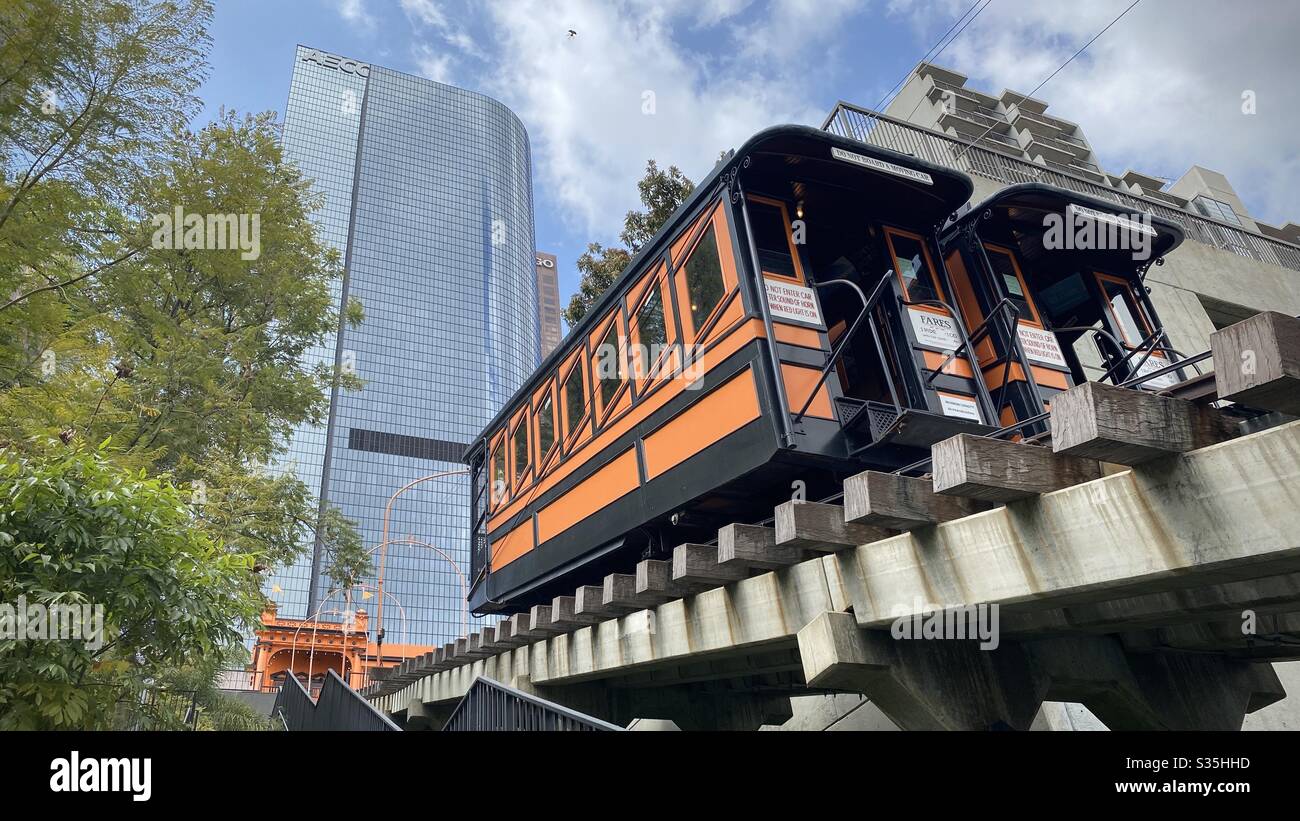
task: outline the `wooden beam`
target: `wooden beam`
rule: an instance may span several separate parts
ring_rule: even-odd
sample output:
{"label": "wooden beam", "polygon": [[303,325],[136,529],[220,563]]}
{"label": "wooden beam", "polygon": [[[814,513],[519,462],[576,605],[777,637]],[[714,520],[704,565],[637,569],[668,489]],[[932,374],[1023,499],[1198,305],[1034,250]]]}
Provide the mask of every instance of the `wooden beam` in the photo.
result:
{"label": "wooden beam", "polygon": [[1300,416],[1300,319],[1272,311],[1262,313],[1209,335],[1214,360],[1216,385],[1219,398],[1258,408]]}
{"label": "wooden beam", "polygon": [[[603,580],[602,601],[605,605],[629,608],[631,612],[656,606],[675,597],[664,592],[657,592],[647,587],[646,591],[638,592],[639,572],[632,574],[609,574]],[[663,578],[670,581],[671,567],[663,574]],[[659,562],[660,565],[668,565],[668,562]]]}
{"label": "wooden beam", "polygon": [[790,501],[777,506],[775,513],[775,540],[777,545],[822,553],[831,553],[873,542],[894,535],[891,531],[863,524],[846,522],[844,508],[839,505]]}
{"label": "wooden beam", "polygon": [[636,566],[636,591],[638,595],[654,596],[666,601],[683,598],[717,586],[712,582],[693,581],[685,579],[678,580],[673,577],[673,560],[644,560]]}
{"label": "wooden beam", "polygon": [[1046,493],[1101,478],[1101,470],[1097,462],[1072,456],[1054,454],[1049,448],[965,434],[960,434],[932,445],[933,486],[936,493],[997,502],[1008,502]]}
{"label": "wooden beam", "polygon": [[579,587],[575,590],[574,599],[575,603],[574,608],[576,615],[583,616],[589,615],[599,617],[603,619],[615,618],[641,608],[604,602],[604,586],[587,585]]}
{"label": "wooden beam", "polygon": [[602,617],[587,614],[581,615],[576,613],[576,602],[574,596],[557,596],[552,600],[551,609],[552,625],[561,628],[566,632],[603,621]]}
{"label": "wooden beam", "polygon": [[1145,391],[1088,382],[1052,397],[1051,417],[1052,452],[1131,466],[1175,453],[1181,453],[1225,441],[1232,436],[1233,427],[1217,409]]}
{"label": "wooden beam", "polygon": [[907,531],[969,516],[989,507],[988,503],[958,497],[935,495],[932,480],[872,471],[867,471],[848,478],[844,484],[844,519],[849,523],[872,526],[888,530]]}
{"label": "wooden beam", "polygon": [[672,563],[672,580],[679,583],[708,585],[714,587],[747,578],[748,574],[746,567],[733,564],[724,566],[718,563],[719,552],[717,547],[697,544],[682,544],[674,548]]}
{"label": "wooden beam", "polygon": [[777,545],[776,532],[773,528],[746,524],[729,524],[719,530],[717,561],[721,566],[770,570],[795,564],[804,558],[804,551],[797,546]]}
{"label": "wooden beam", "polygon": [[541,636],[559,634],[568,631],[564,628],[554,626],[552,619],[551,605],[534,605],[530,611],[530,631]]}

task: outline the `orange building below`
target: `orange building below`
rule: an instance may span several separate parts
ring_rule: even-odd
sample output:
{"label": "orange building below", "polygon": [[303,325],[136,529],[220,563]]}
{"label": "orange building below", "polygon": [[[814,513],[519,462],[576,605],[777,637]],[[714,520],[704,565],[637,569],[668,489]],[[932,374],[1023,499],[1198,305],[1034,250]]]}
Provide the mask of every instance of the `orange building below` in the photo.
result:
{"label": "orange building below", "polygon": [[380,667],[394,667],[409,658],[421,656],[433,650],[432,646],[384,642],[382,658],[378,657],[378,649],[368,634],[368,615],[364,609],[357,609],[351,619],[339,621],[279,618],[275,602],[269,602],[261,615],[262,627],[256,631],[252,661],[244,673],[249,679],[238,688],[271,692],[277,691],[288,675],[295,675],[313,697],[317,695],[328,670],[332,669],[355,690],[366,684],[370,669]]}

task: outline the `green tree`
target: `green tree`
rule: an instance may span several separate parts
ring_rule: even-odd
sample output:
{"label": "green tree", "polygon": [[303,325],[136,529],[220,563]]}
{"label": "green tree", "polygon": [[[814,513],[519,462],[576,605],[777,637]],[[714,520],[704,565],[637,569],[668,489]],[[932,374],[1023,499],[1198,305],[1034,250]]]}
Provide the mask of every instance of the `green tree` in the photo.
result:
{"label": "green tree", "polygon": [[630,252],[634,255],[652,238],[673,213],[694,192],[695,184],[675,166],[660,171],[655,160],[651,159],[647,161],[645,176],[638,182],[638,193],[645,210],[627,212],[620,238]]}
{"label": "green tree", "polygon": [[187,493],[166,480],[127,473],[111,461],[106,449],[70,448],[55,440],[21,453],[0,448],[0,602],[46,605],[94,604],[103,606],[103,643],[6,636],[0,643],[0,729],[48,729],[105,726],[118,699],[134,691],[130,684],[141,673],[184,663],[239,641],[239,627],[254,623],[262,599],[249,583],[254,556],[227,549],[196,523]]}
{"label": "green tree", "polygon": [[[259,215],[259,254],[251,260],[236,247],[224,250],[144,247],[107,276],[31,297],[33,304],[47,303],[40,323],[28,314],[19,330],[0,312],[0,329],[11,329],[8,339],[23,342],[13,371],[0,370],[0,436],[15,441],[53,436],[95,442],[111,437],[119,464],[167,474],[205,498],[200,520],[221,539],[257,554],[260,567],[290,562],[322,523],[332,566],[352,566],[352,577],[365,571],[367,559],[353,528],[338,516],[318,524],[315,502],[297,479],[257,469],[272,459],[295,424],[322,421],[328,390],[336,379],[348,390],[361,386],[356,377],[323,365],[305,367],[303,355],[340,321],[330,307],[330,282],[340,274],[338,254],[317,240],[309,215],[320,202],[296,168],[284,161],[271,114],[246,117],[225,114],[197,133],[181,132],[167,141],[168,156],[153,164],[139,195],[145,214],[214,214]],[[132,230],[152,236],[156,225],[141,221]],[[351,305],[348,320],[360,321],[360,306]]]}
{"label": "green tree", "polygon": [[626,212],[620,239],[624,247],[605,247],[598,243],[591,243],[576,262],[580,277],[579,289],[572,298],[563,315],[571,328],[577,324],[626,267],[634,256],[658,231],[672,214],[693,192],[695,184],[675,166],[660,170],[655,160],[649,159],[643,177],[638,183],[638,193],[644,209]]}
{"label": "green tree", "polygon": [[[103,545],[104,521],[119,515],[135,527],[123,540],[150,548],[113,553],[114,562],[88,559],[95,573],[63,572],[32,582],[28,563],[56,553],[42,549],[0,567],[0,591],[35,589],[39,594],[93,601],[117,579],[126,590],[159,569],[151,563],[171,550],[194,580],[222,572],[229,606],[173,611],[189,622],[158,634],[157,646],[89,663],[95,675],[125,664],[136,678],[157,677],[235,640],[260,598],[257,573],[292,560],[317,537],[325,544],[336,583],[353,583],[370,565],[354,525],[331,508],[321,515],[312,493],[292,474],[268,470],[295,425],[322,420],[329,390],[360,388],[359,380],[326,364],[304,366],[304,357],[342,321],[330,305],[340,268],[338,255],[317,239],[310,215],[321,204],[297,169],[283,159],[273,115],[238,116],[227,112],[195,134],[184,127],[199,107],[194,92],[207,71],[211,6],[204,0],[0,0],[0,444],[13,488],[44,482],[62,490],[79,511],[72,540],[61,548],[76,568],[85,564],[77,551]],[[3,691],[17,713],[67,727],[88,716],[86,702],[61,688],[86,679],[86,658],[48,664],[22,650],[9,657],[26,689]],[[154,216],[186,214],[256,217],[256,249],[169,247]],[[128,486],[148,511],[182,501],[181,514],[113,512]],[[15,545],[68,535],[63,531],[44,533],[33,519],[8,532]],[[361,322],[362,306],[352,303],[342,320]]]}
{"label": "green tree", "polygon": [[13,311],[34,295],[68,287],[109,272],[140,249],[139,237],[127,238],[132,223],[121,207],[131,200],[138,181],[165,150],[166,141],[199,109],[194,92],[205,76],[211,6],[206,0],[5,0],[0,11],[0,229],[0,311]]}

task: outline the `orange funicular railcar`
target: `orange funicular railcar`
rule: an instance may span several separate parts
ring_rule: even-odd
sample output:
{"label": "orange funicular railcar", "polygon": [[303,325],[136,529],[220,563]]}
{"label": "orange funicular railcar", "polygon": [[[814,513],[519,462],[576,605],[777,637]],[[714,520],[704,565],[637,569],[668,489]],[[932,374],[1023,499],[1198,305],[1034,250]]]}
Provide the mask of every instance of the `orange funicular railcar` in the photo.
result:
{"label": "orange funicular railcar", "polygon": [[[845,476],[869,468],[898,471],[925,457],[934,442],[962,432],[988,434],[1042,411],[1054,391],[1086,376],[1072,351],[1063,366],[1025,357],[1026,343],[1038,357],[1060,328],[1104,323],[1106,283],[1089,291],[1090,311],[1057,311],[1060,276],[1032,262],[1029,223],[1018,219],[1018,199],[993,202],[977,232],[958,213],[974,190],[965,174],[902,154],[802,126],[778,126],[759,133],[719,164],[470,446],[472,567],[471,608],[476,612],[514,612],[630,568],[641,558],[667,556],[676,543],[711,540],[722,523],[762,520],[797,487],[810,500],[834,493]],[[1151,330],[1160,327],[1140,285],[1139,267],[1108,259],[1087,269],[1122,281]],[[1141,341],[1126,337],[1104,354],[1119,362]],[[1182,236],[1163,225],[1158,251],[1165,254]],[[1031,330],[997,336],[1017,322]],[[995,307],[1005,299],[1020,311]]]}

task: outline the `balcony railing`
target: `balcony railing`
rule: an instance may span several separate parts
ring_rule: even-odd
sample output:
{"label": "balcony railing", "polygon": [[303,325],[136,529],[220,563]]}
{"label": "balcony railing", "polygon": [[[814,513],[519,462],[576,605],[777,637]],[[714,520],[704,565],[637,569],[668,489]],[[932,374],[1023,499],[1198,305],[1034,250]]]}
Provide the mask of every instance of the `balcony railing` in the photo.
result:
{"label": "balcony railing", "polygon": [[835,134],[893,150],[969,174],[981,176],[1007,185],[1030,182],[1040,182],[1110,201],[1136,212],[1146,212],[1180,225],[1188,239],[1262,262],[1300,271],[1300,247],[1260,235],[1144,197],[1139,197],[1076,174],[1051,169],[982,145],[973,146],[950,136],[919,127],[840,101],[821,127]]}
{"label": "balcony railing", "polygon": [[1069,135],[1075,130],[1075,126],[1062,120],[1043,113],[1029,111],[1016,107],[1016,114],[1009,119],[1023,119],[1038,123],[1059,133],[1062,138],[1073,140]]}
{"label": "balcony railing", "polygon": [[931,81],[936,89],[947,91],[970,100],[983,107],[987,107],[995,105],[999,102],[994,98],[972,90],[935,79],[931,77]]}
{"label": "balcony railing", "polygon": [[946,110],[944,116],[953,116],[962,118],[971,122],[981,129],[1006,125],[1005,120],[976,111],[954,107]]}

